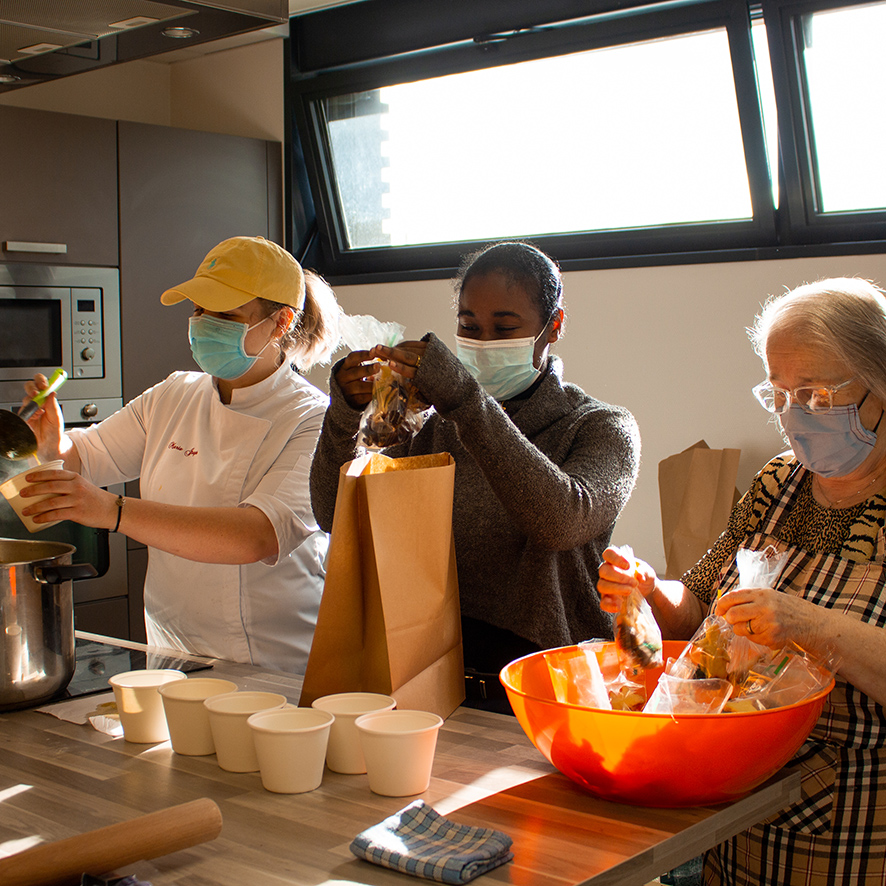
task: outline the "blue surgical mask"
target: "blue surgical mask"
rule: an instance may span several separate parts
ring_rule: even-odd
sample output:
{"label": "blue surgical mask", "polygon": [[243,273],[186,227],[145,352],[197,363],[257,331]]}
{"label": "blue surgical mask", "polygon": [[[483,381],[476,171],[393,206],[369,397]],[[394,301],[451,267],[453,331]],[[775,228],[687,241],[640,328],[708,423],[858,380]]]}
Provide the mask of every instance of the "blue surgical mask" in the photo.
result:
{"label": "blue surgical mask", "polygon": [[533,365],[534,346],[544,331],[536,337],[482,341],[456,335],[456,349],[457,357],[471,374],[495,400],[503,401],[515,396],[530,387],[541,374],[541,370]]}
{"label": "blue surgical mask", "polygon": [[193,357],[202,370],[208,374],[221,379],[233,380],[245,374],[251,367],[269,344],[270,339],[256,356],[247,354],[245,348],[245,339],[248,332],[270,319],[270,316],[252,326],[240,322],[203,315],[191,317],[189,321],[189,339]]}
{"label": "blue surgical mask", "polygon": [[859,467],[872,451],[877,439],[876,433],[867,429],[861,424],[857,405],[833,407],[828,413],[807,413],[800,405],[794,404],[779,417],[782,429],[787,436],[796,457],[806,468],[823,477],[839,477],[847,475]]}

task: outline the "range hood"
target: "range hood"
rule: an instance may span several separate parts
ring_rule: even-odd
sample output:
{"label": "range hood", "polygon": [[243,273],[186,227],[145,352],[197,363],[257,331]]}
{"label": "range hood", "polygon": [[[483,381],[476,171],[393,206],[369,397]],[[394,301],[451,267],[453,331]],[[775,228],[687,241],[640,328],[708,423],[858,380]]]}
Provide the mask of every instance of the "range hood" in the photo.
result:
{"label": "range hood", "polygon": [[50,80],[108,65],[142,58],[288,22],[288,0],[125,0],[0,0],[0,92]]}

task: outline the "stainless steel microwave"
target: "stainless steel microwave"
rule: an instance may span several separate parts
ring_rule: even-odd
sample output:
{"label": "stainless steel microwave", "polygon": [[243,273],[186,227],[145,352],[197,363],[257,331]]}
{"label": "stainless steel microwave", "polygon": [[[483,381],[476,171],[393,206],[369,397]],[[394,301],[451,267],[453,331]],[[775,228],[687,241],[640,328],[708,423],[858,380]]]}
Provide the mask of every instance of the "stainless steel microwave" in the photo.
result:
{"label": "stainless steel microwave", "polygon": [[0,407],[17,407],[22,400],[24,383],[38,373],[48,375],[60,366],[67,371],[68,380],[58,394],[68,424],[100,420],[122,405],[122,387],[119,275],[117,268],[105,268],[14,263],[0,263]]}

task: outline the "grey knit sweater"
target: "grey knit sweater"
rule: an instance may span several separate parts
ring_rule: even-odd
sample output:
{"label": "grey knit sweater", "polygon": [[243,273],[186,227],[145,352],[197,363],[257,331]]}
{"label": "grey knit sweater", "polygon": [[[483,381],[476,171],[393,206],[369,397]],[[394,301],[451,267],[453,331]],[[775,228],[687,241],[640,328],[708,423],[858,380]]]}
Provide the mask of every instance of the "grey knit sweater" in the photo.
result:
{"label": "grey knit sweater", "polygon": [[[612,636],[611,616],[600,611],[596,572],[617,517],[632,492],[639,466],[640,440],[636,421],[627,410],[598,401],[561,379],[562,362],[551,356],[541,381],[528,399],[495,402],[435,335],[426,335],[427,347],[415,380],[423,399],[434,406],[419,433],[408,443],[384,450],[391,457],[448,451],[456,461],[453,523],[462,614],[511,631],[546,649],[591,638]],[[334,379],[337,363],[330,381],[331,400],[314,457],[310,478],[313,509],[319,526],[331,531],[340,466],[358,455],[356,439],[361,413],[348,405]]]}

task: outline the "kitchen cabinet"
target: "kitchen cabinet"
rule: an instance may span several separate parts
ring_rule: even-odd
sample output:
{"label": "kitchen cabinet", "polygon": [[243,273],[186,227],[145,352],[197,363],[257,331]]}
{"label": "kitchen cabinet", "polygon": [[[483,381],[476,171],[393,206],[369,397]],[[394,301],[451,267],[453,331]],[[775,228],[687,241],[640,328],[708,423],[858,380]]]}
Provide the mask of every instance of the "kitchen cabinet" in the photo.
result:
{"label": "kitchen cabinet", "polygon": [[[193,308],[189,302],[164,307],[159,300],[164,290],[192,277],[206,253],[220,241],[235,235],[262,236],[282,244],[282,161],[280,144],[257,139],[120,121],[118,125],[120,252],[123,396],[125,403],[177,370],[195,370],[187,335],[187,320]],[[143,545],[128,539],[128,557],[131,639],[144,640],[143,586],[148,554]],[[127,483],[127,495],[138,495],[138,482]]]}
{"label": "kitchen cabinet", "polygon": [[220,241],[236,235],[261,236],[282,243],[282,200],[280,144],[263,140],[120,121],[119,132],[120,243],[121,311],[123,354],[123,394],[125,403],[176,370],[196,370],[187,338],[187,319],[192,310],[189,302],[164,307],[158,299],[164,290],[192,277],[206,253]]}
{"label": "kitchen cabinet", "polygon": [[3,197],[0,201],[0,262],[30,262],[113,267],[118,265],[118,215],[116,123],[110,120],[0,106],[0,155],[3,159]]}
{"label": "kitchen cabinet", "polygon": [[128,633],[130,615],[128,602],[126,596],[112,599],[86,602],[75,605],[75,629],[95,633],[103,630],[105,636],[126,639],[123,635]]}
{"label": "kitchen cabinet", "polygon": [[[73,586],[75,629],[102,633],[106,635],[121,638],[131,638],[130,617],[131,601],[128,592],[128,578],[126,540],[122,535],[109,533],[107,538],[108,544],[108,570],[100,578],[75,580]],[[110,488],[115,493],[121,492],[123,487],[116,485]],[[90,530],[82,528],[73,532],[88,534]]]}
{"label": "kitchen cabinet", "polygon": [[[187,337],[188,303],[164,308],[158,299],[164,290],[191,277],[205,254],[220,241],[234,235],[260,235],[282,243],[283,226],[281,145],[263,140],[151,125],[0,106],[0,149],[4,160],[0,206],[0,261],[120,267],[123,403],[176,370],[195,369]],[[121,536],[112,536],[110,575],[75,583],[76,627],[122,638],[144,639],[143,585],[148,553],[143,546]],[[9,243],[32,245],[32,251],[9,250]],[[126,483],[126,495],[138,495],[138,483]]]}

